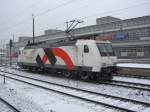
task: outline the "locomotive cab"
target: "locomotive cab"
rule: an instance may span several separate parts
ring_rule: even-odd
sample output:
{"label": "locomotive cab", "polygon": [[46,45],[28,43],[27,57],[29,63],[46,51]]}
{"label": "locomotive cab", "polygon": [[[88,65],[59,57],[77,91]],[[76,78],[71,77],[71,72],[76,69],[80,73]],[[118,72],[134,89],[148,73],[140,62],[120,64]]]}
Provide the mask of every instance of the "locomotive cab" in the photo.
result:
{"label": "locomotive cab", "polygon": [[[76,44],[76,45],[78,49],[78,64],[83,67],[87,66],[89,67],[93,67],[91,68],[92,74],[89,74],[94,76],[95,74],[102,79],[110,79],[112,78],[112,74],[116,72],[117,70],[116,65],[117,59],[112,47],[111,43],[108,41],[103,41],[87,40],[78,40]],[[87,75],[84,76],[87,77]],[[86,71],[88,71],[87,69]]]}

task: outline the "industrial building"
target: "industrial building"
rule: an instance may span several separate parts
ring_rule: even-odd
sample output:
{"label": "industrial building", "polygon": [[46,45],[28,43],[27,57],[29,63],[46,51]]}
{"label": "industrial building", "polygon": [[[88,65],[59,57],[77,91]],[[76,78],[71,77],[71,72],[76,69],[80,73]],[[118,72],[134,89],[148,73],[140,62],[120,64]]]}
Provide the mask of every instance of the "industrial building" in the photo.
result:
{"label": "industrial building", "polygon": [[[149,15],[147,16],[146,16],[134,18],[122,20],[122,19],[109,16],[96,19],[96,24],[94,25],[77,28],[72,31],[71,32],[74,37],[74,39],[89,39],[104,40],[108,40],[112,42],[116,55],[121,59],[136,59],[143,58],[145,59],[150,58],[150,15]],[[60,40],[64,40],[68,37],[65,31],[64,31],[52,29],[50,30],[46,30],[44,35],[40,35],[35,37],[35,41],[37,42],[42,41],[46,41],[47,43],[56,42]],[[14,43],[13,42],[13,46],[12,51],[13,51],[12,55],[18,53],[19,48],[24,46],[28,43],[29,39],[32,43],[32,38],[30,37],[20,37],[19,41]],[[9,57],[9,46],[7,45],[8,52],[7,54]]]}
{"label": "industrial building", "polygon": [[0,48],[0,65],[7,62],[8,60],[6,56],[6,52],[7,53],[5,48]]}

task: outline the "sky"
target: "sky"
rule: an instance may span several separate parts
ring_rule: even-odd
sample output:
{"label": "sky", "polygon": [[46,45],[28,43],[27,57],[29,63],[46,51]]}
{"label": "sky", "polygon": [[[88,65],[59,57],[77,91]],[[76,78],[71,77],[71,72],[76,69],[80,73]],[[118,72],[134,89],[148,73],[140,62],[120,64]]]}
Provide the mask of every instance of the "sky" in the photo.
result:
{"label": "sky", "polygon": [[79,27],[91,25],[96,24],[96,18],[98,18],[106,16],[112,16],[117,17],[123,19],[133,18],[143,16],[150,15],[150,0],[0,0],[0,44],[7,42],[10,38],[11,40],[13,36],[13,33],[16,41],[19,36],[32,36],[32,14],[34,14],[35,18],[35,36],[42,35],[44,34],[44,30],[51,29],[58,29],[65,30],[66,26],[65,22],[68,21],[76,19],[80,19],[84,21],[83,23],[78,26]]}

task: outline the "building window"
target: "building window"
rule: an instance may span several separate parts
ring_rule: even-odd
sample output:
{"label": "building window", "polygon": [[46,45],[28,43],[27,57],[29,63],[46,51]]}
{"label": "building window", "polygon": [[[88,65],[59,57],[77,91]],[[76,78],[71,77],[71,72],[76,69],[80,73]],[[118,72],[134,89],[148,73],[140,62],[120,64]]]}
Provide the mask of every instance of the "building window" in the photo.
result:
{"label": "building window", "polygon": [[121,56],[127,56],[127,52],[121,52],[121,54],[120,52]]}
{"label": "building window", "polygon": [[137,57],[143,57],[144,56],[144,52],[137,52]]}

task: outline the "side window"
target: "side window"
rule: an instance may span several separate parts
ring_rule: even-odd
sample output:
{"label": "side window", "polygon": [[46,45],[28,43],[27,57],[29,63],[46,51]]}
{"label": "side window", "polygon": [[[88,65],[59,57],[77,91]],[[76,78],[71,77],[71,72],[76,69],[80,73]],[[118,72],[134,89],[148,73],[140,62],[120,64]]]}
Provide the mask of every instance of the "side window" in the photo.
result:
{"label": "side window", "polygon": [[89,48],[88,45],[84,45],[84,53],[88,53],[89,52]]}

